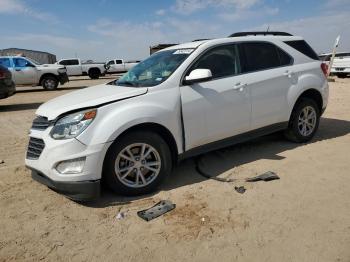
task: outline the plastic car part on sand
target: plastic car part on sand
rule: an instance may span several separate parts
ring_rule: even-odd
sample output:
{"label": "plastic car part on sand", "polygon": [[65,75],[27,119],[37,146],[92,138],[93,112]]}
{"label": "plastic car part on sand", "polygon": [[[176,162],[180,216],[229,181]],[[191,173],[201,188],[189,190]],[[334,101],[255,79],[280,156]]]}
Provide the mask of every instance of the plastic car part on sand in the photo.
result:
{"label": "plastic car part on sand", "polygon": [[280,179],[278,175],[277,177],[277,174],[271,171],[269,171],[265,173],[257,176],[256,177],[248,178],[245,180],[248,182],[266,181],[270,181],[273,180]]}
{"label": "plastic car part on sand", "polygon": [[171,202],[172,201],[166,200],[162,200],[164,201],[161,201],[152,207],[148,209],[140,211],[137,212],[138,216],[143,219],[147,221],[149,221],[162,215],[174,209],[175,209],[176,205]]}

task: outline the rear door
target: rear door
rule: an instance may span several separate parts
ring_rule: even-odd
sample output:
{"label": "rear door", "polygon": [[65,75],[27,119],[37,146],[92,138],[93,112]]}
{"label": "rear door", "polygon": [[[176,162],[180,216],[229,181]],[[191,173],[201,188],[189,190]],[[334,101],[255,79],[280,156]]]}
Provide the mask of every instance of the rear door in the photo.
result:
{"label": "rear door", "polygon": [[11,72],[14,78],[14,82],[18,85],[33,85],[38,83],[37,79],[37,75],[38,73],[36,67],[32,63],[25,59],[23,58],[18,57],[14,58],[13,59],[13,68]]}
{"label": "rear door", "polygon": [[243,133],[250,129],[250,120],[251,108],[249,92],[245,87],[242,76],[239,75],[241,70],[237,45],[233,44],[227,44],[212,48],[201,55],[197,61],[187,70],[186,75],[189,75],[192,70],[197,69],[210,69],[213,76],[212,80],[189,85],[185,85],[180,87],[185,138],[186,150],[217,141]]}
{"label": "rear door", "polygon": [[70,76],[75,76],[82,75],[82,68],[79,62],[79,59],[67,59],[59,62],[59,64],[66,66],[67,70],[67,74]]}
{"label": "rear door", "polygon": [[274,44],[267,42],[247,42],[240,44],[240,49],[242,64],[242,73],[245,75],[251,95],[252,107],[252,129],[256,129],[268,126],[282,122],[288,121],[289,115],[287,99],[288,90],[295,84],[297,84],[297,78],[292,66],[293,60],[291,56]]}

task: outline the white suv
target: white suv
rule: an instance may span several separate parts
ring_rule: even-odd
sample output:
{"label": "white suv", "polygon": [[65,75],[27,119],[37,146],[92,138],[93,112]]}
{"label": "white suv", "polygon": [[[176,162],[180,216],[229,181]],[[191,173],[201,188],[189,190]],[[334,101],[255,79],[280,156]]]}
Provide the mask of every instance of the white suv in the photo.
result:
{"label": "white suv", "polygon": [[33,178],[75,200],[85,200],[96,197],[100,191],[100,181],[104,181],[116,193],[127,195],[143,194],[155,190],[164,178],[171,173],[172,167],[179,160],[284,129],[287,138],[296,142],[307,142],[314,136],[319,124],[320,117],[327,105],[328,95],[328,85],[325,75],[328,67],[319,61],[317,55],[302,38],[284,33],[254,33],[236,34],[226,38],[191,42],[171,47],[156,53],[133,68],[119,80],[70,93],[54,99],[40,106],[30,132],[30,139],[25,162],[32,171]]}

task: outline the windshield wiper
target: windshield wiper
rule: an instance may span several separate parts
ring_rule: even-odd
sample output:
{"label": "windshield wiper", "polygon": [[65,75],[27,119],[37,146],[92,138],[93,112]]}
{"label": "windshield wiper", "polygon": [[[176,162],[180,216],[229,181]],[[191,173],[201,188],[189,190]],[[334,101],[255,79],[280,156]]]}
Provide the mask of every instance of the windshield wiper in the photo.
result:
{"label": "windshield wiper", "polygon": [[131,86],[136,87],[137,85],[137,83],[129,81],[118,82],[117,80],[116,84],[119,85]]}

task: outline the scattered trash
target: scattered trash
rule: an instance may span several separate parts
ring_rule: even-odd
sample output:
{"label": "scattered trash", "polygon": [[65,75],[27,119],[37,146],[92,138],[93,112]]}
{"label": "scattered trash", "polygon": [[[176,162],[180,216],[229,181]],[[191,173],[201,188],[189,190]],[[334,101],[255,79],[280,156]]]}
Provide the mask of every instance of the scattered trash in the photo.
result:
{"label": "scattered trash", "polygon": [[257,176],[256,177],[248,178],[245,180],[248,182],[266,181],[269,181],[279,179],[281,178],[275,173],[271,171],[269,171],[265,173]]}
{"label": "scattered trash", "polygon": [[202,222],[205,222],[205,218],[203,216],[201,219]]}
{"label": "scattered trash", "polygon": [[6,162],[4,160],[0,160],[0,164],[4,164]]}
{"label": "scattered trash", "polygon": [[241,187],[235,187],[235,189],[238,193],[242,194],[245,193],[246,190],[244,186],[239,186]]}
{"label": "scattered trash", "polygon": [[176,205],[171,202],[172,201],[166,200],[162,200],[164,201],[161,201],[152,207],[148,209],[140,211],[137,212],[137,215],[141,218],[147,221],[149,221],[162,215],[174,209],[175,209]]}
{"label": "scattered trash", "polygon": [[119,212],[116,217],[116,219],[121,220],[125,218],[126,216],[124,212]]}

